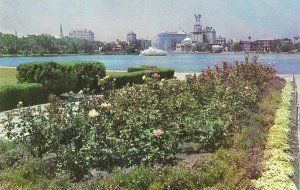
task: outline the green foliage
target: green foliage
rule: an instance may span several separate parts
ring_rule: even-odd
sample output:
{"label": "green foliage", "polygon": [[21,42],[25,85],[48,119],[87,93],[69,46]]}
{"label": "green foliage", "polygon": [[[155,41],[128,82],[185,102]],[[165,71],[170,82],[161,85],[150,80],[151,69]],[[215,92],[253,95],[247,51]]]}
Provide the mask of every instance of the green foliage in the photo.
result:
{"label": "green foliage", "polygon": [[105,76],[106,72],[106,70],[104,64],[97,62],[74,62],[70,63],[66,63],[70,68],[71,66],[70,70],[74,70],[76,74],[75,74],[78,81],[78,82],[76,85],[76,89],[79,90],[84,88],[97,89],[98,87],[97,83],[98,77],[101,78]]}
{"label": "green foliage", "polygon": [[21,84],[1,85],[0,88],[0,111],[2,111],[12,109],[17,107],[19,101],[20,102],[21,101],[23,105],[27,106],[32,105],[43,103],[47,102],[47,97],[48,95],[44,90],[41,84],[35,83],[19,83]]}
{"label": "green foliage", "polygon": [[[168,79],[173,78],[174,74],[174,69],[164,68],[158,68],[155,66],[143,66],[139,67],[134,67],[128,68],[128,72],[114,72],[110,73],[109,77],[113,79],[114,79],[115,87],[118,88],[124,87],[127,84],[141,84],[145,82],[145,81],[142,76],[150,77],[154,77],[154,73],[158,74],[155,77],[163,79]],[[99,77],[98,84],[100,85],[100,89],[103,85],[103,81]]]}
{"label": "green foliage", "polygon": [[[51,104],[44,109],[38,108],[22,109],[12,112],[7,120],[2,121],[10,139],[15,138],[26,147],[32,156],[41,158],[46,154],[52,153],[56,155],[57,163],[60,168],[69,172],[77,181],[92,168],[110,169],[116,166],[124,167],[143,164],[152,166],[157,163],[165,163],[177,153],[179,144],[183,142],[197,142],[203,151],[215,151],[221,147],[229,147],[234,145],[231,138],[236,133],[240,132],[240,118],[247,118],[250,111],[255,109],[262,95],[262,87],[268,88],[268,80],[274,79],[274,69],[266,66],[257,68],[256,64],[247,63],[247,66],[235,66],[224,63],[221,67],[217,66],[215,70],[208,68],[204,70],[202,74],[188,77],[186,81],[159,79],[159,74],[147,72],[141,78],[145,84],[128,85],[104,96],[91,96],[81,93],[77,95],[82,98],[77,102],[67,102],[59,100],[55,96],[50,98]],[[207,173],[207,175],[220,176],[227,179],[221,186],[235,187],[229,180],[239,171],[240,176],[245,177],[247,172],[243,165],[240,171],[237,163],[227,176],[220,167],[226,162],[219,161],[220,165],[205,171],[218,170],[214,173]],[[246,70],[256,69],[257,72],[268,76],[253,75],[253,78]],[[235,153],[231,150],[223,155],[229,154],[234,162],[239,162]],[[216,183],[222,183],[214,176],[212,180],[208,177],[203,180],[210,180]],[[175,176],[167,182],[177,184]],[[20,122],[14,122],[14,116],[20,116]],[[111,81],[112,77],[107,77],[99,81]],[[185,188],[194,183],[187,180]],[[195,177],[191,177],[197,184],[197,178],[192,174],[187,174]],[[175,173],[179,179],[185,176]],[[226,168],[230,168],[231,164],[227,163]],[[226,157],[220,156],[221,161]],[[108,84],[107,89],[111,88]]]}
{"label": "green foliage", "polygon": [[90,88],[95,90],[97,86],[97,79],[105,76],[105,67],[102,63],[96,62],[31,62],[33,63],[20,64],[17,68],[18,73],[17,78],[19,82],[37,82],[41,83],[48,93],[59,94],[64,92],[68,92],[74,90],[80,90],[84,88]]}
{"label": "green foliage", "polygon": [[[132,84],[140,84],[144,82],[142,78],[144,74],[143,70],[138,72],[133,72],[129,73],[125,72],[119,72],[111,73],[109,77],[117,79],[115,81],[115,83],[117,88],[120,88],[126,86],[127,83]],[[98,84],[100,84],[100,79],[101,81],[100,77],[99,80]]]}
{"label": "green foliage", "polygon": [[141,71],[145,71],[145,74],[152,74],[156,73],[159,74],[160,78],[164,78],[166,79],[173,78],[174,72],[175,72],[174,69],[166,68],[159,68],[156,66],[141,66],[139,67],[132,67],[128,68],[128,72],[134,72]]}
{"label": "green foliage", "polygon": [[155,172],[147,167],[141,166],[140,167],[136,167],[130,168],[129,172],[125,172],[121,170],[117,170],[113,172],[111,177],[105,180],[100,181],[99,185],[98,183],[98,188],[103,190],[118,189],[147,189],[155,177]]}
{"label": "green foliage", "polygon": [[151,70],[159,68],[156,66],[150,66],[144,65],[146,66],[133,67],[129,67],[127,71],[128,72],[134,72],[138,71]]}
{"label": "green foliage", "polygon": [[254,181],[255,184],[258,189],[296,189],[295,185],[290,178],[294,173],[292,163],[292,158],[288,152],[290,148],[289,145],[289,136],[291,129],[291,112],[290,107],[291,109],[292,90],[293,92],[292,85],[287,82],[282,92],[282,99],[279,107],[275,115],[274,125],[270,128],[269,133],[267,137],[267,141],[265,151],[265,155],[267,159],[264,163],[264,170],[262,174],[262,177]]}
{"label": "green foliage", "polygon": [[46,189],[67,189],[71,187],[68,177],[67,177],[58,173],[54,180],[55,172],[56,174],[55,168],[52,162],[47,160],[39,159],[33,159],[29,157],[19,161],[14,166],[4,169],[0,174],[0,185],[1,183],[0,189],[24,189],[28,190],[35,189],[33,190]]}

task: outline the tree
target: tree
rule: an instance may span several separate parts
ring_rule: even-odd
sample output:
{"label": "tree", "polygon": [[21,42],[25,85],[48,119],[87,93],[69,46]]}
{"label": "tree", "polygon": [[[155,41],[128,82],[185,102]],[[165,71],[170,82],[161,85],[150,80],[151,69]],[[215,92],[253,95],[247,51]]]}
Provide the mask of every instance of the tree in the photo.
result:
{"label": "tree", "polygon": [[291,43],[287,43],[283,44],[280,48],[281,52],[289,52],[293,50],[293,44]]}
{"label": "tree", "polygon": [[1,53],[8,54],[17,54],[19,51],[20,50],[19,39],[17,36],[10,34],[3,34],[5,35],[1,35],[0,42],[1,40]]}
{"label": "tree", "polygon": [[233,51],[242,51],[242,48],[240,42],[235,42],[233,45]]}
{"label": "tree", "polygon": [[300,51],[300,42],[294,44],[294,49],[298,51],[299,53]]}

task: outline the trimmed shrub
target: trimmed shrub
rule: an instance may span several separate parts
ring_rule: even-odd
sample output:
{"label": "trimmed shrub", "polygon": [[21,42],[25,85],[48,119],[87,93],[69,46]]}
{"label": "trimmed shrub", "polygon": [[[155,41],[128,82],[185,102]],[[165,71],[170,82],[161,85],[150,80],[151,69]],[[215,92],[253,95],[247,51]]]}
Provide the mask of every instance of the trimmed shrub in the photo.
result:
{"label": "trimmed shrub", "polygon": [[129,67],[127,71],[130,72],[142,71],[147,70],[151,70],[159,68],[156,66],[141,66],[139,67]]}
{"label": "trimmed shrub", "polygon": [[97,83],[98,77],[103,78],[106,74],[106,70],[104,64],[97,62],[75,62],[73,63],[68,63],[68,66],[71,66],[71,69],[75,69],[74,70],[76,74],[77,80],[76,90],[80,90],[87,87],[94,90],[95,88],[96,90],[98,86]]}
{"label": "trimmed shrub", "polygon": [[[140,67],[132,67],[128,68],[128,72],[115,72],[109,73],[110,78],[113,78],[117,80],[115,80],[116,88],[120,88],[126,85],[127,83],[132,84],[140,84],[144,83],[144,80],[142,78],[144,75],[150,77],[155,73],[156,73],[160,76],[158,77],[161,78],[168,79],[173,78],[175,70],[174,69],[164,68],[158,68],[155,66],[142,66]],[[99,80],[98,84],[100,84],[101,77]]]}
{"label": "trimmed shrub", "polygon": [[161,78],[173,78],[175,70],[170,68],[159,68],[156,66],[141,66],[139,67],[132,67],[128,68],[128,72],[134,72],[141,71],[148,72],[146,71],[153,73],[157,73],[159,74]]}
{"label": "trimmed shrub", "polygon": [[158,73],[160,76],[160,78],[167,78],[165,79],[173,78],[175,70],[174,69],[166,68],[157,68],[159,69],[154,69],[150,71],[153,73]]}
{"label": "trimmed shrub", "polygon": [[22,101],[24,106],[34,105],[36,104],[45,103],[47,100],[47,94],[44,90],[41,84],[35,83],[21,83],[23,84],[8,85],[4,85],[0,86],[0,111],[3,111],[11,109],[16,108],[19,101]]}
{"label": "trimmed shrub", "polygon": [[117,79],[115,80],[116,88],[120,88],[124,86],[128,83],[133,84],[142,84],[144,82],[142,78],[143,77],[145,73],[143,71],[140,71],[136,72],[118,72],[110,73],[110,77],[113,78]]}
{"label": "trimmed shrub", "polygon": [[97,85],[97,78],[100,77],[100,78],[105,76],[105,67],[102,63],[96,62],[34,62],[30,63],[22,64],[17,67],[18,74],[17,78],[19,82],[28,82],[35,83],[37,82],[43,84],[44,88],[50,93],[57,94],[74,90],[79,90],[83,88],[87,88],[96,89]]}

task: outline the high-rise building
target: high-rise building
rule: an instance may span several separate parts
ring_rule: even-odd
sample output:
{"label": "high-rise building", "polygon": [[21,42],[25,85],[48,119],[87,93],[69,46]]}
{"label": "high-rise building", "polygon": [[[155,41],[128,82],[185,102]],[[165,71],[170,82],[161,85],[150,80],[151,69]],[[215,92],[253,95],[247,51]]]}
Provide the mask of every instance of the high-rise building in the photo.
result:
{"label": "high-rise building", "polygon": [[204,35],[202,29],[201,20],[201,16],[200,14],[196,15],[195,13],[195,18],[196,22],[194,26],[194,31],[190,33],[190,37],[193,42],[204,42]]}
{"label": "high-rise building", "polygon": [[89,42],[93,42],[94,40],[94,32],[90,31],[92,30],[82,29],[84,30],[80,29],[76,29],[78,30],[72,30],[69,34],[70,37],[73,37],[81,39],[86,40]]}
{"label": "high-rise building", "polygon": [[168,32],[168,31],[158,34],[157,39],[157,47],[165,51],[175,51],[176,49],[176,43],[180,42],[186,38],[188,34],[181,29],[180,29],[176,32]]}
{"label": "high-rise building", "polygon": [[204,42],[210,44],[215,44],[216,38],[216,32],[212,27],[208,27],[208,26],[204,29],[202,29],[201,19],[201,15],[199,14],[195,15],[195,20],[194,31],[189,34],[189,36],[194,43],[201,42],[199,43]]}
{"label": "high-rise building", "polygon": [[136,41],[137,41],[136,35],[133,31],[128,33],[127,34],[127,41],[128,43],[132,43]]}

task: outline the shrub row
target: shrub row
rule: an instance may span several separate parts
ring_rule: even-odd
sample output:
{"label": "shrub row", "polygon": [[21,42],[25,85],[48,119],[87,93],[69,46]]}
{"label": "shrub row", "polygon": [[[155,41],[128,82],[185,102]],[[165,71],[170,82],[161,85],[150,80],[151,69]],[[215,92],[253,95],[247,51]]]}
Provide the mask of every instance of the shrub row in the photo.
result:
{"label": "shrub row", "polygon": [[34,83],[23,83],[21,84],[5,85],[1,85],[0,88],[0,111],[3,111],[11,109],[16,108],[19,101],[23,101],[23,105],[27,106],[36,104],[45,103],[47,99],[47,95],[42,86],[42,84]]}
{"label": "shrub row", "polygon": [[[115,82],[117,88],[120,88],[126,85],[127,83],[132,84],[141,84],[145,81],[141,78],[145,75],[146,76],[151,76],[155,73],[157,73],[158,74],[160,78],[168,79],[173,78],[175,70],[174,69],[164,68],[158,68],[155,66],[143,66],[141,67],[134,67],[128,68],[128,72],[116,72],[110,73],[110,77],[116,79]],[[100,78],[99,78],[100,80],[102,79]]]}
{"label": "shrub row", "polygon": [[74,90],[79,90],[84,88],[97,89],[97,77],[104,77],[106,72],[105,67],[102,63],[98,62],[33,62],[31,63],[22,64],[17,67],[18,72],[17,77],[18,81],[20,82],[41,83],[44,87],[49,93],[58,94],[69,91]]}
{"label": "shrub row", "polygon": [[292,90],[293,92],[292,85],[287,82],[282,92],[282,98],[281,103],[275,115],[274,125],[271,128],[267,137],[267,141],[265,150],[264,154],[268,159],[263,163],[265,168],[261,176],[258,180],[254,181],[257,188],[260,189],[273,189],[275,190],[288,189],[292,190],[297,189],[295,185],[290,178],[294,172],[292,164],[293,157],[288,153],[290,149],[289,144],[289,137],[291,130],[291,109]]}
{"label": "shrub row", "polygon": [[158,67],[156,66],[141,66],[137,67],[129,67],[127,71],[129,72],[133,72],[140,71],[149,70],[158,69]]}
{"label": "shrub row", "polygon": [[148,72],[149,74],[149,72],[153,73],[157,73],[159,74],[161,78],[173,78],[175,70],[170,68],[159,68],[156,66],[141,66],[139,67],[132,67],[128,68],[128,72],[132,72],[143,71],[147,73]]}

